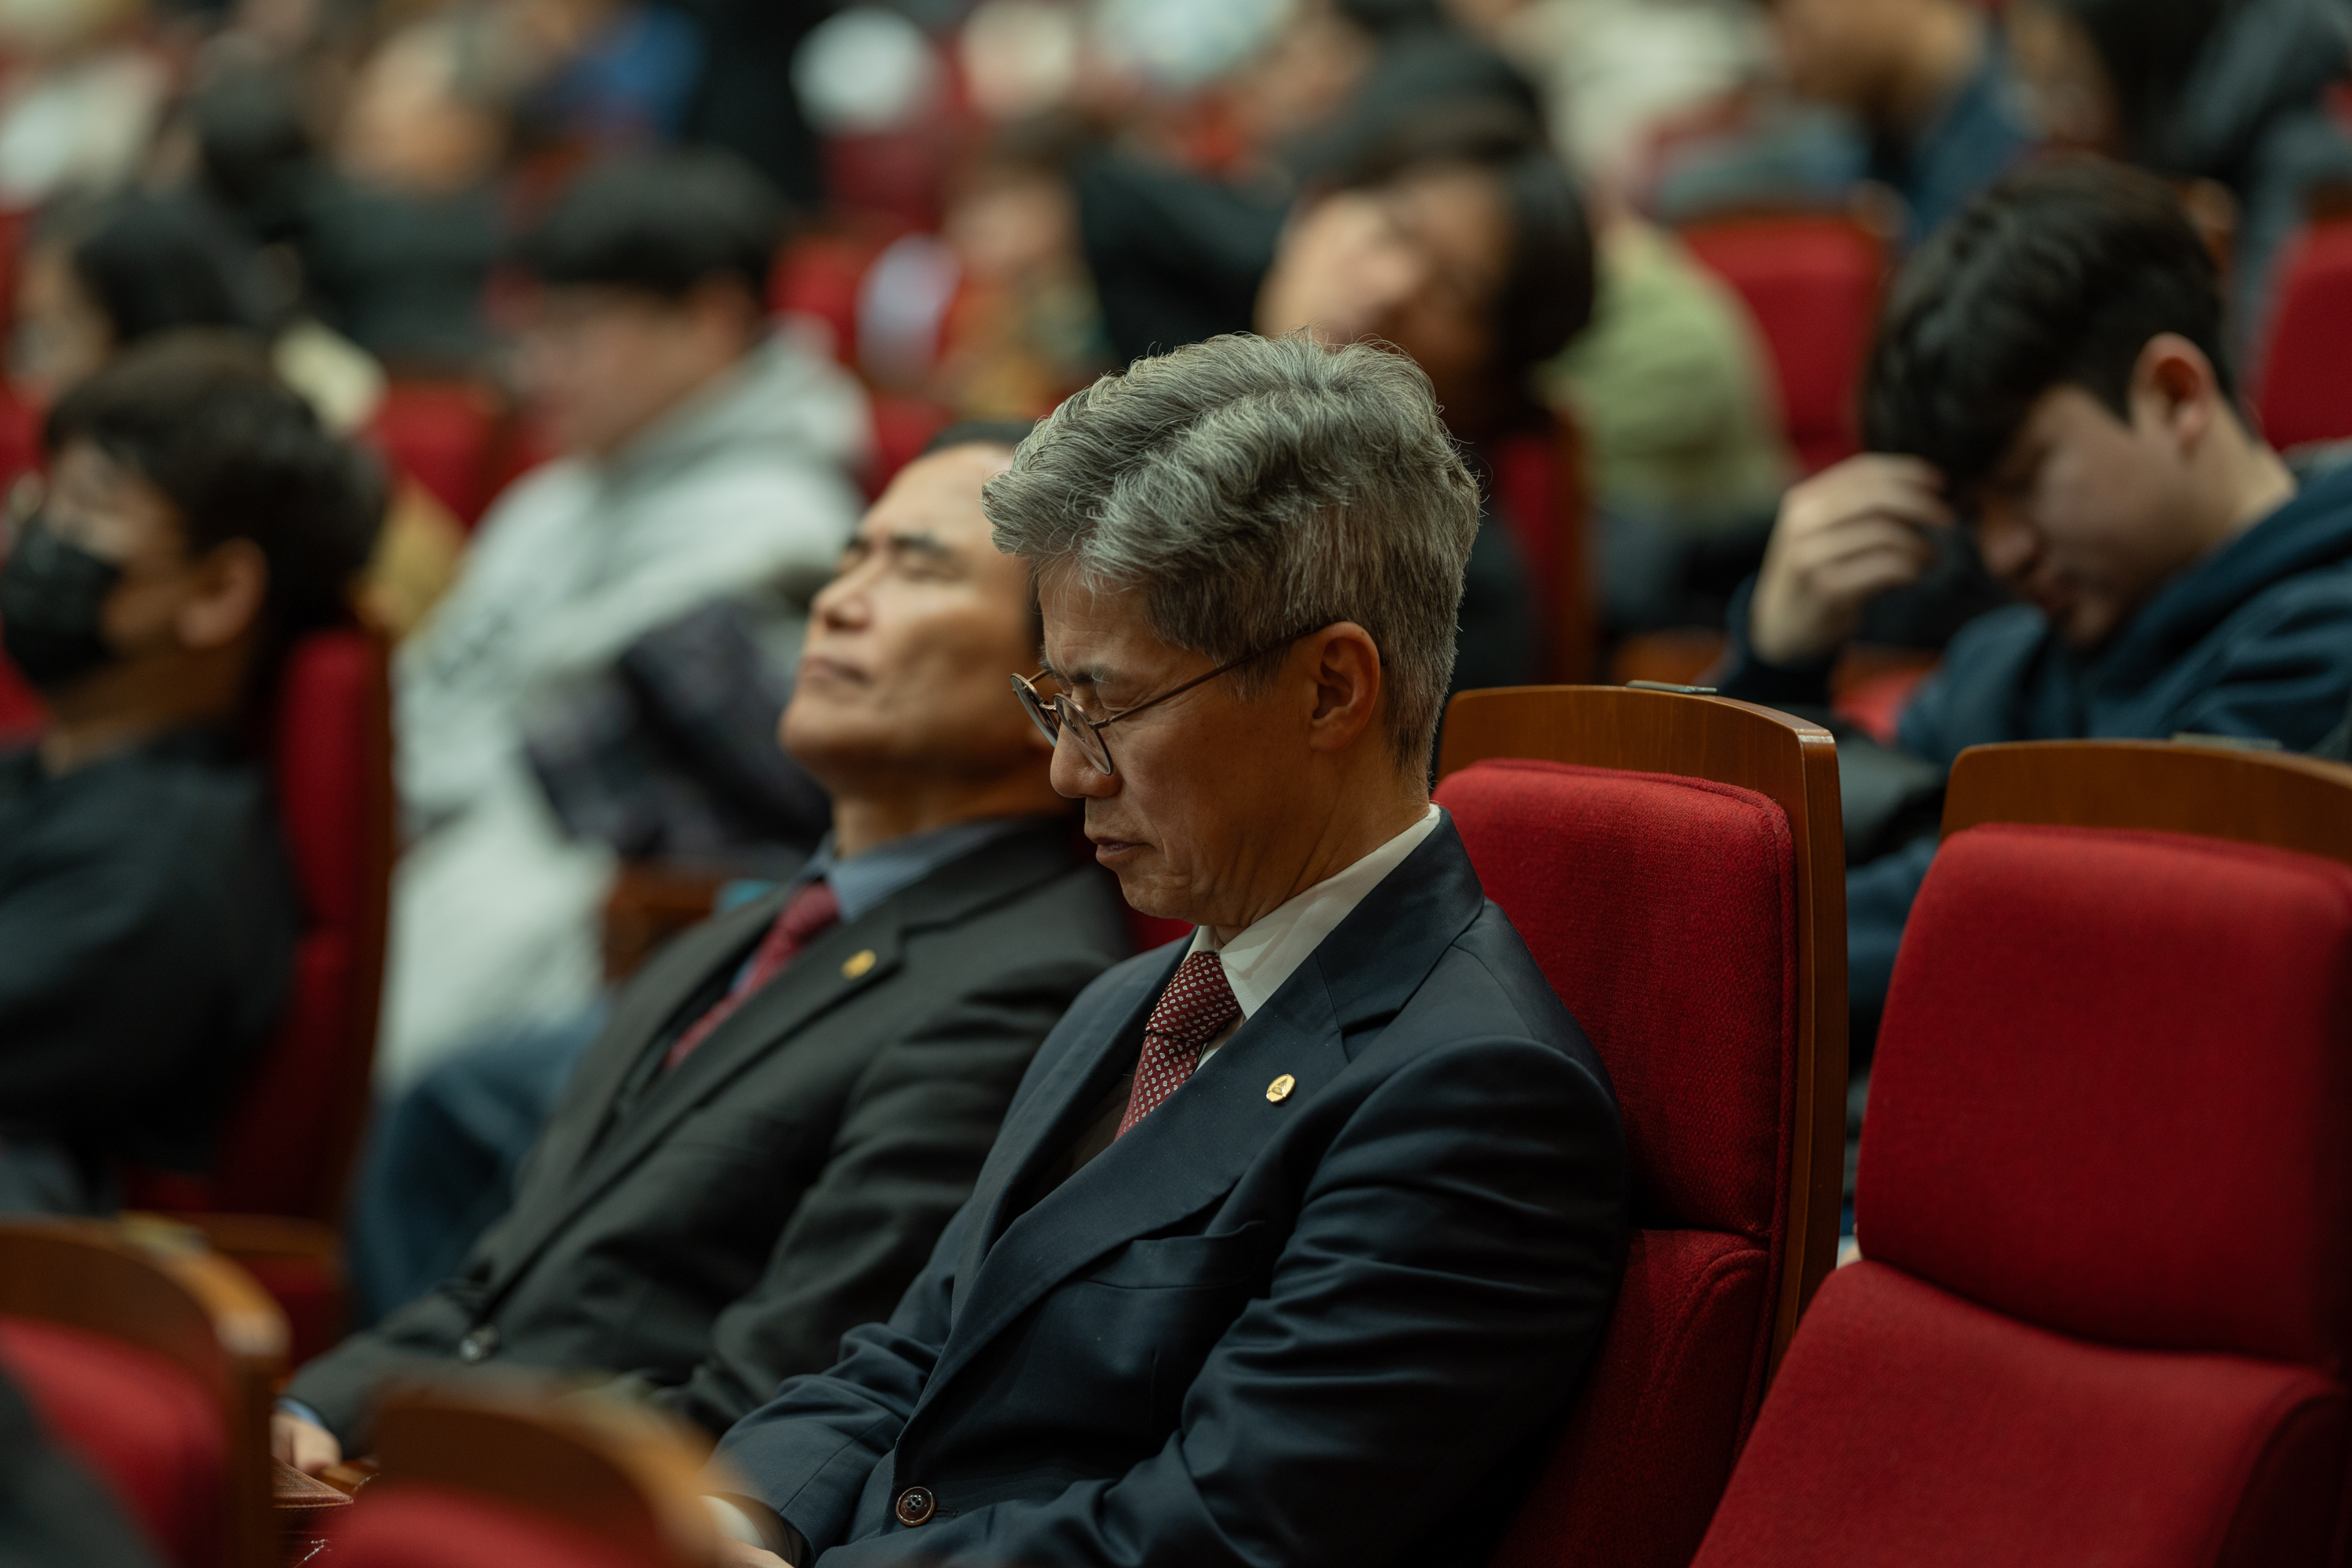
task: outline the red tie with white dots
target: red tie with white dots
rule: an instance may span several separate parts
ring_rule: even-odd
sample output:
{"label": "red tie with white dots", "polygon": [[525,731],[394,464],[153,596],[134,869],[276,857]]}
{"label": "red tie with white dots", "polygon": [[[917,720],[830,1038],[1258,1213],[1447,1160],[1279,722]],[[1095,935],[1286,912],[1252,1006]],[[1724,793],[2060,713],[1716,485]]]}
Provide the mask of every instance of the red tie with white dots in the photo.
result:
{"label": "red tie with white dots", "polygon": [[1202,951],[1184,958],[1149,1019],[1129,1105],[1117,1132],[1123,1136],[1185,1082],[1197,1067],[1202,1049],[1241,1014],[1218,953]]}

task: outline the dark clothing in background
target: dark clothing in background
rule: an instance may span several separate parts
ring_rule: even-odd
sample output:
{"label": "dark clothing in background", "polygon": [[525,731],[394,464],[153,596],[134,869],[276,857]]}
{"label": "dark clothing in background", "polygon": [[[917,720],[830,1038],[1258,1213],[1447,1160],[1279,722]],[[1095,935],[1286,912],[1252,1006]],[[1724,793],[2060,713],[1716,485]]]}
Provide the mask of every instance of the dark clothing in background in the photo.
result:
{"label": "dark clothing in background", "polygon": [[692,930],[662,952],[623,992],[524,1166],[513,1207],[477,1244],[459,1275],[302,1369],[285,1394],[316,1412],[349,1449],[366,1447],[378,1387],[394,1374],[498,1363],[629,1374],[656,1388],[656,1400],[716,1434],[755,1406],[785,1377],[829,1365],[846,1330],[887,1315],[968,1193],[1030,1057],[1074,997],[1129,948],[1117,893],[1094,866],[1074,864],[1069,825],[1055,818],[993,838],[824,932],[669,1071],[660,1066],[672,1040],[721,994],[790,897],[784,889]]}
{"label": "dark clothing in background", "polygon": [[568,835],[604,842],[626,858],[735,862],[770,873],[779,847],[803,857],[827,831],[832,808],[826,793],[776,744],[779,721],[790,697],[789,684],[761,648],[746,609],[733,601],[716,601],[646,635],[624,651],[611,670],[529,721],[524,744],[534,772]]}
{"label": "dark clothing in background", "polygon": [[824,205],[826,192],[820,141],[802,113],[791,85],[791,60],[805,36],[836,9],[830,0],[670,0],[676,9],[699,26],[704,45],[701,72],[686,110],[681,139],[733,152],[765,174],[788,200],[807,213]]}
{"label": "dark clothing in background", "polygon": [[1256,294],[1270,266],[1291,204],[1288,192],[1251,190],[1120,153],[1106,153],[1081,163],[1072,173],[1081,244],[1092,276],[1115,362],[1120,365],[1223,333],[1253,330]]}
{"label": "dark clothing in background", "polygon": [[2135,159],[2166,174],[2213,179],[2228,187],[2238,204],[2231,280],[2234,341],[2244,350],[2260,348],[2273,300],[2273,272],[2281,246],[2305,220],[2306,196],[2315,186],[2352,183],[2352,138],[2327,106],[2326,92],[2344,76],[2347,51],[2352,51],[2352,9],[2338,0],[2240,0],[2218,9],[2220,16],[2187,79],[2144,130],[2132,152]]}
{"label": "dark clothing in background", "polygon": [[1990,27],[1979,66],[1939,111],[1915,136],[1881,139],[1871,152],[1869,174],[1893,186],[1904,198],[1907,210],[1906,245],[1916,247],[2016,164],[2037,144],[2011,63],[1995,30]]}
{"label": "dark clothing in background", "polygon": [[434,198],[370,188],[322,174],[313,181],[304,209],[299,249],[311,303],[335,330],[394,369],[459,370],[476,366],[492,347],[482,308],[483,292],[505,241],[499,195],[489,187]]}
{"label": "dark clothing in background", "polygon": [[224,733],[181,730],[52,779],[31,748],[0,755],[0,1162],[12,1134],[69,1146],[94,1177],[113,1159],[195,1171],[207,1165],[225,1110],[286,1001],[300,918],[299,901],[261,770]]}
{"label": "dark clothing in background", "polygon": [[[1183,953],[1176,945],[1132,959],[1089,987],[1039,1051],[971,1198],[892,1315],[850,1332],[832,1370],[792,1381],[725,1436],[720,1453],[740,1480],[828,1563],[1110,1563],[1452,1565],[1484,1562],[1601,1339],[1623,1260],[1628,1178],[1618,1114],[1603,1069],[1503,913],[1486,900],[1452,823],[1441,822],[1179,1089],[1090,1161],[1075,1158],[1098,1108],[1137,1061],[1144,1026]],[[916,1530],[893,1515],[908,1486],[927,1489],[937,1510]]]}
{"label": "dark clothing in background", "polygon": [[[2310,746],[2345,716],[2352,692],[2352,469],[2310,480],[2294,500],[2168,583],[2097,651],[2084,654],[2061,642],[2039,610],[2015,604],[1978,618],[1961,630],[1899,720],[1898,748],[1941,771],[1966,747],[2000,742],[2070,739],[2167,739],[2178,731],[2273,738],[2294,751]],[[1849,975],[1857,1043],[1874,1037],[1905,921],[1937,846],[1932,834],[1848,871]],[[1793,668],[1765,664],[1747,648],[1747,589],[1732,606],[1732,668],[1718,684],[1722,694],[1773,706],[1827,705],[1829,659]]]}
{"label": "dark clothing in background", "polygon": [[125,1518],[121,1502],[52,1441],[35,1411],[13,1381],[0,1373],[0,1563],[14,1568],[154,1568],[161,1561],[140,1530]]}

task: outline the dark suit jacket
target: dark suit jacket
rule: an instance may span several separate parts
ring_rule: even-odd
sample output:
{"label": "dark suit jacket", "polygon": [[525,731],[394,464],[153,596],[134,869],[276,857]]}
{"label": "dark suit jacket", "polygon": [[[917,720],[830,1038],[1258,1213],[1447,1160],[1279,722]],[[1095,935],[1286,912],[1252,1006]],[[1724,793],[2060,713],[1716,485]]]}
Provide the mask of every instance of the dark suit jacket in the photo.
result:
{"label": "dark suit jacket", "polygon": [[[834,1568],[878,1563],[1312,1565],[1475,1561],[1502,1527],[1530,1460],[1597,1345],[1622,1266],[1629,1186],[1622,1131],[1602,1068],[1504,915],[1486,900],[1450,821],[1379,885],[1191,1081],[1066,1183],[1034,1195],[1139,1051],[1142,1026],[1180,956],[1173,947],[1136,958],[1092,985],[1039,1051],[974,1193],[891,1319],[849,1334],[838,1366],[788,1384],[722,1440],[721,1458]],[[930,1493],[937,1513],[911,1529],[893,1515],[916,1486]]]}
{"label": "dark suit jacket", "polygon": [[889,1311],[971,1186],[1024,1068],[1069,1003],[1128,948],[1117,892],[1097,869],[1074,862],[1067,826],[1055,821],[991,841],[823,935],[666,1077],[649,1074],[677,1018],[699,1014],[780,910],[782,891],[695,929],[665,951],[627,987],[522,1170],[513,1207],[477,1245],[460,1276],[305,1367],[285,1392],[320,1413],[347,1446],[365,1443],[374,1392],[388,1374],[478,1363],[636,1374],[677,1412],[718,1432],[771,1394],[782,1377],[830,1365],[845,1331]]}

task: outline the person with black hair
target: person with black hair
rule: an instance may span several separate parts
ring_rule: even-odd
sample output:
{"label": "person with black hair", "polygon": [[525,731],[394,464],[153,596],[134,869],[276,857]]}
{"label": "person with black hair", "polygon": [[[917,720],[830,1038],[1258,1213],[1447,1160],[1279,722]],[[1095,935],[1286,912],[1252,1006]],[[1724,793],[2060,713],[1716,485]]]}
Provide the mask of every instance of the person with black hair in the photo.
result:
{"label": "person with black hair", "polygon": [[[1123,909],[1049,783],[1050,747],[1004,686],[1006,667],[1030,668],[1041,635],[1029,571],[992,547],[981,488],[1009,463],[1021,426],[951,427],[875,501],[815,602],[806,652],[776,737],[833,795],[833,833],[762,894],[682,934],[621,990],[606,1020],[572,1043],[541,1041],[448,1061],[387,1120],[359,1203],[374,1235],[429,1266],[435,1246],[453,1251],[388,1318],[298,1371],[273,1425],[278,1456],[310,1471],[369,1445],[383,1385],[404,1376],[495,1375],[509,1365],[603,1374],[716,1436],[771,1394],[781,1379],[830,1365],[845,1331],[888,1311],[972,1187],[1033,1053],[1080,991],[1129,951]],[[398,1204],[405,1236],[377,1226]]]}
{"label": "person with black hair", "polygon": [[[1412,358],[1430,378],[1449,431],[1470,448],[1475,467],[1486,471],[1495,444],[1512,434],[1550,426],[1532,383],[1534,366],[1558,353],[1591,318],[1595,257],[1584,205],[1572,180],[1529,120],[1493,104],[1462,107],[1396,133],[1360,158],[1330,192],[1296,207],[1255,298],[1255,327],[1267,336],[1304,329],[1328,342],[1381,340]],[[1468,563],[1454,689],[1527,683],[1541,677],[1537,600],[1507,521],[1493,513],[1491,470],[1485,474],[1490,502]]]}
{"label": "person with black hair", "polygon": [[[2214,262],[2172,191],[2151,176],[2116,165],[2065,160],[2017,174],[1976,203],[1905,268],[1885,306],[1866,372],[1863,410],[1866,452],[1794,487],[1786,497],[1759,574],[1733,604],[1727,694],[1777,706],[1827,705],[1829,667],[1871,597],[1916,580],[1935,557],[1937,536],[1966,527],[1991,573],[2021,601],[1968,623],[1901,717],[1899,745],[1938,773],[1971,744],[2039,739],[2168,737],[2184,731],[2310,745],[2341,717],[2352,690],[2352,469],[2298,481],[2242,412],[2223,345],[2223,303]],[[1873,1037],[1907,910],[1935,849],[1928,833],[1849,874],[1849,959],[1858,1046]]]}
{"label": "person with black hair", "polygon": [[566,455],[520,479],[483,519],[458,583],[401,651],[394,674],[402,795],[412,840],[397,874],[380,1081],[395,1091],[467,1039],[521,1020],[576,1015],[601,985],[600,912],[614,870],[614,846],[567,835],[529,763],[524,739],[534,719],[604,677],[646,634],[719,600],[736,603],[779,671],[790,666],[808,605],[860,510],[851,471],[869,445],[867,406],[854,381],[792,335],[767,331],[765,279],[782,229],[780,204],[758,175],[722,153],[678,151],[610,163],[581,175],[516,251],[538,294],[520,352],[525,385]]}
{"label": "person with black hair", "polygon": [[383,483],[371,460],[325,432],[304,401],[235,345],[184,338],[130,351],[67,395],[50,414],[44,440],[53,464],[45,499],[20,515],[0,578],[0,636],[14,664],[46,697],[52,722],[36,745],[0,756],[0,1210],[110,1211],[117,1161],[201,1171],[244,1067],[277,1019],[289,983],[299,910],[262,772],[246,741],[280,652],[302,633],[346,619],[349,585],[366,562],[383,512]]}
{"label": "person with black hair", "polygon": [[2307,197],[2317,189],[2352,184],[2352,142],[2327,96],[2344,78],[2352,44],[2352,8],[2333,0],[2021,0],[2008,10],[2007,29],[2021,79],[2054,142],[2132,161],[2169,178],[2217,182],[2233,197],[2231,343],[2241,349],[2262,342],[2276,257],[2283,243],[2305,220]]}
{"label": "person with black hair", "polygon": [[10,385],[42,407],[100,368],[116,351],[171,331],[212,327],[263,335],[274,322],[248,242],[204,205],[186,196],[136,195],[102,201],[64,204],[41,215],[26,249],[17,282],[9,368]]}

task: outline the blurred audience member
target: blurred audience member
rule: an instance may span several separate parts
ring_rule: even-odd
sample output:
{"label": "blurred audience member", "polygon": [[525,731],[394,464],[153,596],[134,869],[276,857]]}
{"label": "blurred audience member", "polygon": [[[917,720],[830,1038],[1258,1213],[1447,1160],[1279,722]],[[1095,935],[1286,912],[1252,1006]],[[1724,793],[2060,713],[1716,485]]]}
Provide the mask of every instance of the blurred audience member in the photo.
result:
{"label": "blurred audience member", "polygon": [[[299,1373],[275,1426],[279,1456],[311,1470],[368,1443],[380,1386],[398,1376],[521,1364],[612,1373],[715,1436],[770,1395],[780,1380],[831,1365],[845,1331],[887,1315],[971,1190],[1034,1050],[1076,996],[1128,950],[1123,912],[1106,877],[1076,858],[1071,822],[1048,781],[1049,749],[1004,686],[1007,668],[1033,668],[1039,635],[1027,569],[992,548],[980,487],[1009,461],[1008,431],[954,431],[899,475],[870,510],[816,602],[802,670],[780,741],[834,792],[835,835],[783,887],[684,936],[623,991],[531,1155],[511,1206],[444,1282]],[[501,1086],[477,1071],[470,1097],[445,1074],[394,1129],[408,1157],[379,1163],[370,1201],[398,1198],[418,1218],[460,1218],[491,1180],[499,1122],[481,1114]]]}
{"label": "blurred audience member", "polygon": [[[1604,626],[1618,633],[1719,620],[1727,589],[1751,566],[1795,463],[1780,428],[1769,349],[1736,291],[1696,261],[1675,237],[1604,198],[1594,205],[1606,217],[1598,236],[1593,321],[1542,374],[1551,395],[1574,418],[1586,457],[1600,552]],[[1711,580],[1726,579],[1709,605],[1706,597]],[[1741,563],[1717,569],[1714,557]]]}
{"label": "blurred audience member", "polygon": [[2259,343],[2275,257],[2282,243],[2304,219],[2306,195],[2316,186],[2352,184],[2352,139],[2326,100],[2331,85],[2344,81],[2352,52],[2352,7],[2328,0],[2021,0],[2009,12],[2009,36],[2038,111],[2056,142],[2129,159],[2168,177],[2216,181],[2236,199],[2231,342],[2241,346]]}
{"label": "blurred audience member", "polygon": [[316,179],[301,221],[301,255],[310,295],[328,323],[396,370],[461,371],[478,367],[491,346],[482,310],[483,290],[504,242],[499,178],[510,137],[510,81],[486,18],[461,11],[397,30],[367,58],[350,86],[334,137],[332,167]]}
{"label": "blurred audience member", "polygon": [[[1916,579],[1935,557],[1937,536],[1967,526],[1990,571],[2023,602],[1983,616],[1964,628],[1900,719],[1899,746],[1940,772],[1968,745],[2018,740],[2167,737],[2180,731],[2273,738],[2295,750],[2308,747],[2342,717],[2352,691],[2352,471],[2337,471],[2302,489],[2242,415],[2223,347],[2223,304],[2214,262],[2172,193],[2156,179],[2119,166],[2068,161],[2014,175],[1967,211],[1906,267],[1885,312],[1864,391],[1865,454],[1822,472],[1788,493],[1759,576],[1731,612],[1735,662],[1723,692],[1775,706],[1826,704],[1829,666],[1871,597]],[[1931,822],[1923,836],[1865,865],[1872,846],[1849,847],[1849,955],[1858,1046],[1872,1038],[1908,909],[1936,847]]]}
{"label": "blurred audience member", "polygon": [[674,141],[683,127],[692,90],[706,68],[701,30],[687,14],[668,5],[628,3],[625,0],[529,0],[512,7],[517,25],[535,30],[551,68],[524,103],[525,118],[536,133],[583,150],[609,150]]}
{"label": "blurred audience member", "polygon": [[[1583,206],[1566,172],[1528,121],[1499,108],[1434,118],[1364,157],[1332,195],[1307,202],[1293,215],[1256,299],[1256,328],[1269,336],[1305,328],[1327,342],[1382,341],[1411,357],[1430,378],[1449,432],[1484,466],[1502,438],[1550,425],[1533,391],[1533,367],[1559,353],[1590,319],[1593,300],[1593,251]],[[1457,689],[1527,683],[1541,677],[1538,599],[1509,525],[1489,507],[1470,555],[1454,679]]]}
{"label": "blurred audience member", "polygon": [[792,82],[792,60],[808,33],[836,9],[832,0],[679,0],[679,8],[698,24],[703,37],[703,67],[687,110],[683,136],[688,142],[728,151],[757,168],[797,209],[813,212],[824,205],[827,190],[820,142],[803,111]]}
{"label": "blurred audience member", "polygon": [[366,561],[383,511],[381,483],[369,462],[323,430],[308,404],[234,344],[164,341],[126,353],[68,394],[49,416],[46,441],[54,466],[46,500],[21,522],[0,577],[0,617],[10,658],[47,698],[52,722],[36,747],[0,757],[0,1209],[107,1212],[117,1160],[200,1171],[243,1068],[276,1020],[287,989],[299,912],[260,767],[246,742],[280,651],[303,632],[346,618],[347,587]]}
{"label": "blurred audience member", "polygon": [[243,237],[195,200],[179,196],[132,195],[98,203],[62,205],[43,216],[29,237],[18,270],[9,384],[37,406],[47,407],[104,364],[117,351],[161,333],[190,327],[219,328],[264,336],[269,326],[268,299]]}
{"label": "blurred audience member", "polygon": [[68,3],[14,5],[0,10],[0,58],[8,63],[0,83],[0,208],[22,211],[62,194],[106,194],[134,179],[149,155],[169,81],[166,64],[143,38],[148,12],[144,0],[72,0]]}
{"label": "blurred audience member", "polygon": [[1847,200],[1865,179],[1892,189],[1904,201],[1906,243],[1916,245],[2031,151],[2036,137],[2000,36],[1977,0],[1765,0],[1785,86],[1801,100],[1835,110],[1841,122],[1767,114],[1744,133],[1717,139],[1680,153],[1657,191],[1658,209],[1675,218],[1758,204]]}
{"label": "blurred audience member", "polygon": [[846,376],[786,338],[766,335],[763,289],[781,226],[776,201],[754,174],[723,154],[677,152],[593,168],[565,193],[518,254],[541,292],[524,347],[524,374],[567,456],[520,480],[483,520],[460,583],[401,652],[396,689],[402,794],[412,839],[397,875],[381,1081],[397,1089],[480,1029],[512,1019],[574,1015],[595,995],[600,971],[599,915],[614,868],[611,847],[567,837],[525,759],[527,722],[606,673],[646,634],[715,600],[737,600],[755,619],[777,668],[795,652],[808,599],[854,525],[858,500],[849,475],[869,441],[865,399]]}

